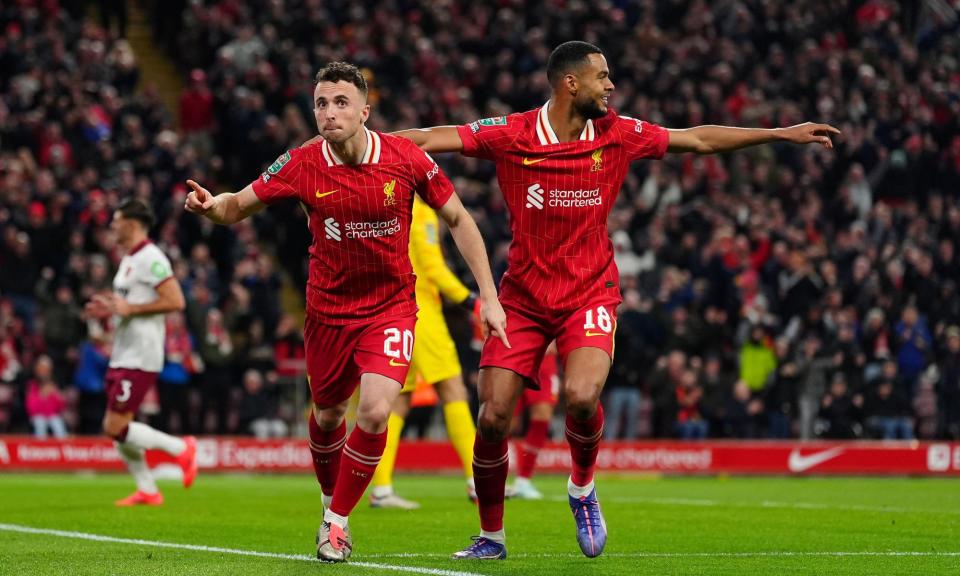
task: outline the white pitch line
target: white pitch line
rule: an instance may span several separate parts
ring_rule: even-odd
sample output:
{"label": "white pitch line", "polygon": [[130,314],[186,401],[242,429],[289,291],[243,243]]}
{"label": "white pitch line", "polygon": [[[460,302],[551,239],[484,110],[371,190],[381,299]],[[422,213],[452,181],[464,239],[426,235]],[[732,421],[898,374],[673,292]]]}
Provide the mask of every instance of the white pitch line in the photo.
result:
{"label": "white pitch line", "polygon": [[[320,563],[314,556],[277,553],[198,545],[147,540],[122,538],[97,534],[30,527],[21,525],[0,523],[0,531],[52,536],[100,542],[186,550],[286,560]],[[366,568],[384,571],[402,572],[435,576],[483,576],[475,573],[422,567],[392,565],[367,562],[350,561],[345,564],[351,567]]]}
{"label": "white pitch line", "polygon": [[[631,558],[738,558],[761,557],[960,557],[960,552],[948,551],[756,551],[752,552],[658,552],[606,553],[604,557]],[[20,525],[0,523],[0,531],[53,536],[101,542],[185,550],[308,562],[318,562],[313,556],[288,554],[146,540],[122,538],[95,534],[29,527]],[[430,568],[401,566],[364,562],[350,561],[348,566],[438,576],[482,576],[476,573]],[[365,557],[380,559],[417,559],[448,558],[448,554],[412,553],[370,554]],[[523,553],[509,555],[513,559],[536,558],[581,558],[582,554],[568,553]]]}
{"label": "white pitch line", "polygon": [[[752,552],[664,552],[604,553],[601,557],[632,558],[722,558],[729,557],[734,558],[765,557],[960,557],[960,552],[947,551],[943,552],[933,551],[756,551]],[[510,553],[508,558],[517,559],[526,559],[541,558],[548,559],[581,558],[583,554],[571,553],[526,553],[514,554]],[[442,558],[448,556],[443,554],[417,553],[398,553],[394,554],[380,554],[368,555],[369,558]]]}
{"label": "white pitch line", "polygon": [[[704,507],[728,506],[746,508],[776,508],[810,510],[838,510],[885,513],[939,514],[956,515],[960,514],[960,510],[946,509],[937,510],[900,507],[892,506],[844,505],[804,502],[763,501],[759,502],[710,500],[702,499],[663,497],[614,497],[601,499],[605,502],[650,504],[659,505],[672,505]],[[546,500],[561,502],[568,502],[568,496],[548,496]]]}

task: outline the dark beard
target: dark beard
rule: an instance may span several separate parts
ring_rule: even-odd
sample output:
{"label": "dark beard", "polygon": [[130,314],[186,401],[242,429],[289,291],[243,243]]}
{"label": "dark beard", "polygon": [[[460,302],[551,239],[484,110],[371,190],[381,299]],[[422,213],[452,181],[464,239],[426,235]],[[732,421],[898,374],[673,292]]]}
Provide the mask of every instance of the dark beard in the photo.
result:
{"label": "dark beard", "polygon": [[601,109],[595,100],[591,99],[581,102],[574,102],[574,108],[578,114],[587,119],[598,119],[604,117],[607,113],[606,111]]}

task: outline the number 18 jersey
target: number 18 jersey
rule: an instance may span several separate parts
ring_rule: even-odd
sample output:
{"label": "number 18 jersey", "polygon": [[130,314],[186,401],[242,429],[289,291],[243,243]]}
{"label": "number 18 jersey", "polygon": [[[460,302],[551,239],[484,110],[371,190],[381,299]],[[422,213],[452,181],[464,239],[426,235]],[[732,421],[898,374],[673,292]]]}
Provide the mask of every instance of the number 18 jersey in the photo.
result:
{"label": "number 18 jersey", "polygon": [[547,118],[548,103],[541,108],[498,118],[489,118],[458,127],[465,155],[492,160],[496,165],[498,181],[510,213],[513,238],[508,257],[508,269],[501,282],[501,300],[505,305],[527,310],[558,312],[575,310],[599,298],[620,302],[619,276],[607,227],[607,219],[632,161],[645,158],[661,158],[666,152],[669,139],[667,130],[654,124],[616,114],[611,108],[603,118],[588,120],[578,140],[561,144]]}

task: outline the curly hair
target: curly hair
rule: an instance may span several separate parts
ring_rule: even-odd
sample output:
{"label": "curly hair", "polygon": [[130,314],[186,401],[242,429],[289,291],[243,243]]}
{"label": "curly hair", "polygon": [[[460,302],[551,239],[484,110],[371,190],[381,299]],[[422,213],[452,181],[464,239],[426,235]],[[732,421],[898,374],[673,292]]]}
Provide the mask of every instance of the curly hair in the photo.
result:
{"label": "curly hair", "polygon": [[359,69],[355,66],[346,62],[336,61],[328,64],[318,71],[315,78],[315,83],[326,82],[335,83],[339,81],[344,81],[355,85],[363,96],[366,97],[368,92],[368,87],[365,79]]}

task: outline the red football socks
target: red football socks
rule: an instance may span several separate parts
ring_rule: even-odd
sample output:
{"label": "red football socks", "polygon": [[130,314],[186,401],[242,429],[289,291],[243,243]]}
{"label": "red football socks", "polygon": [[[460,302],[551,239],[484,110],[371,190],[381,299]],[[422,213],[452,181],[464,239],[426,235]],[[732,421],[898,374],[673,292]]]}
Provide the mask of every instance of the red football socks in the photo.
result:
{"label": "red football socks", "polygon": [[572,461],[572,470],[571,479],[574,484],[581,487],[586,486],[593,480],[595,466],[603,431],[604,417],[602,405],[598,403],[597,409],[593,416],[585,420],[574,420],[568,412],[566,419],[566,437],[569,443]]}
{"label": "red football socks", "polygon": [[386,430],[378,434],[372,434],[365,431],[358,425],[352,431],[343,450],[343,458],[337,479],[337,489],[334,493],[330,508],[333,513],[347,517],[359,501],[369,484],[382,456],[386,444],[387,434]]}
{"label": "red football socks", "polygon": [[528,479],[532,477],[538,455],[540,451],[546,443],[549,426],[549,421],[537,420],[530,420],[527,432],[523,440],[520,444],[517,475],[519,477]]}
{"label": "red football socks", "polygon": [[308,426],[309,432],[309,445],[316,477],[323,493],[328,496],[332,495],[337,481],[344,444],[346,443],[346,423],[342,422],[335,430],[325,431],[320,428],[312,414]]}
{"label": "red football socks", "polygon": [[508,443],[506,439],[495,442],[488,442],[483,440],[478,432],[474,445],[473,469],[482,529],[487,532],[495,532],[503,529],[504,499],[504,494],[509,465],[508,452]]}

